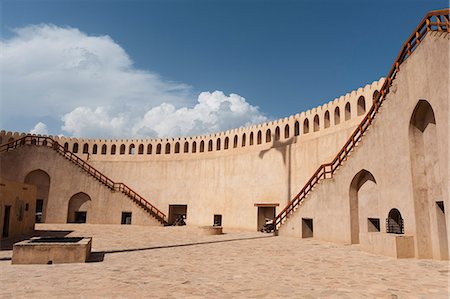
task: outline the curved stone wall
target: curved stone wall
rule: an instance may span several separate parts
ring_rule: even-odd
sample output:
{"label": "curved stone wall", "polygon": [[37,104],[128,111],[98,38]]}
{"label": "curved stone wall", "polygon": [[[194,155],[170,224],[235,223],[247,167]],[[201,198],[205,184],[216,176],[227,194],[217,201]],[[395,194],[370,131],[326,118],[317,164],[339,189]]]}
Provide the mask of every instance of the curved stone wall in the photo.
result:
{"label": "curved stone wall", "polygon": [[[345,130],[353,126],[365,115],[365,111],[371,106],[373,97],[382,86],[385,78],[381,79],[333,100],[323,105],[301,113],[277,120],[264,123],[201,136],[149,139],[97,139],[69,138],[61,136],[49,136],[57,140],[69,150],[91,160],[106,160],[154,159],[162,155],[177,159],[180,156],[187,157],[205,153],[220,152],[217,154],[238,153],[246,148],[257,146],[257,151],[262,147],[266,147],[277,141],[282,142],[294,137],[302,139],[317,138],[338,130]],[[25,133],[10,132],[0,131],[0,144],[22,137]]]}
{"label": "curved stone wall", "polygon": [[[319,107],[285,118],[265,123],[202,136],[140,140],[112,140],[53,137],[116,182],[124,182],[168,215],[170,211],[169,205],[187,205],[187,225],[212,225],[214,215],[222,215],[223,226],[250,229],[256,229],[262,214],[258,212],[261,205],[277,206],[278,211],[294,196],[320,164],[327,162],[337,153],[358,124],[371,104],[372,98],[382,86],[384,78],[349,93]],[[49,173],[50,177],[66,177],[73,166],[69,163],[50,168]],[[70,199],[60,194],[50,194],[48,205],[54,207],[66,207]],[[24,161],[30,159],[33,163],[24,164],[42,165],[42,170],[49,162],[47,157],[37,154],[32,157],[21,157]],[[74,191],[87,193],[95,201],[104,201],[106,195],[92,188],[85,191],[78,189]],[[19,138],[25,134],[6,132],[2,131],[0,135],[3,143],[9,140]],[[8,173],[8,178],[21,181],[26,174],[27,167],[23,167],[21,174]],[[57,222],[66,219],[66,209],[62,209],[51,218]],[[114,154],[110,151],[115,148]]]}

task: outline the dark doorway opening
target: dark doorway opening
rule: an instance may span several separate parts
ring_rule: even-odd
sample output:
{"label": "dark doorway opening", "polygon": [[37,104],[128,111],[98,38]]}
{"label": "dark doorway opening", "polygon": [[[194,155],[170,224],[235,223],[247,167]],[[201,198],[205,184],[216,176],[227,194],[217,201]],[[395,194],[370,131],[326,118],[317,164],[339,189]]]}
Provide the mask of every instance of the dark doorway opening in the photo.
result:
{"label": "dark doorway opening", "polygon": [[10,218],[10,214],[11,206],[5,206],[5,210],[4,214],[3,225],[2,237],[5,238],[7,238],[9,235]]}
{"label": "dark doorway opening", "polygon": [[258,206],[258,216],[257,227],[257,231],[261,231],[266,223],[268,223],[272,222],[276,215],[275,216],[275,211],[276,207],[275,206],[271,206],[267,207]]}
{"label": "dark doorway opening", "polygon": [[312,238],[313,236],[313,219],[307,218],[302,218],[302,238]]}
{"label": "dark doorway opening", "polygon": [[214,220],[213,225],[216,226],[222,226],[222,215],[218,214],[215,214],[214,216]]}
{"label": "dark doorway opening", "polygon": [[81,211],[76,211],[75,214],[75,223],[86,223],[87,216],[87,212]]}
{"label": "dark doorway opening", "polygon": [[183,219],[185,222],[187,215],[187,205],[169,205],[169,212],[168,223],[172,226],[175,222],[181,220],[179,219]]}
{"label": "dark doorway opening", "polygon": [[132,220],[132,213],[130,212],[122,212],[121,223],[121,224],[130,225]]}
{"label": "dark doorway opening", "polygon": [[44,200],[42,199],[37,199],[36,204],[35,221],[35,223],[42,223],[42,218],[43,206]]}

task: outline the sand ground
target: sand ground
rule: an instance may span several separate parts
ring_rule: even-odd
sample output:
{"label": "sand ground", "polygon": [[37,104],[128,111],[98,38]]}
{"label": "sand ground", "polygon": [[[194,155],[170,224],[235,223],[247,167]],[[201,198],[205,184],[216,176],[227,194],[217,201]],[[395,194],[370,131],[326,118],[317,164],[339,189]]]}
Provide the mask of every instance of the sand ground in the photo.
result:
{"label": "sand ground", "polygon": [[357,245],[338,245],[310,239],[300,239],[253,232],[227,231],[222,236],[203,236],[198,228],[182,227],[158,227],[103,225],[62,225],[40,224],[35,227],[42,234],[66,234],[70,236],[93,236],[94,262],[81,264],[25,265],[10,265],[12,252],[4,242],[0,254],[0,298],[204,298],[357,298],[366,297],[389,298],[449,298],[450,268],[449,263],[445,261],[406,259],[396,259],[362,252]]}

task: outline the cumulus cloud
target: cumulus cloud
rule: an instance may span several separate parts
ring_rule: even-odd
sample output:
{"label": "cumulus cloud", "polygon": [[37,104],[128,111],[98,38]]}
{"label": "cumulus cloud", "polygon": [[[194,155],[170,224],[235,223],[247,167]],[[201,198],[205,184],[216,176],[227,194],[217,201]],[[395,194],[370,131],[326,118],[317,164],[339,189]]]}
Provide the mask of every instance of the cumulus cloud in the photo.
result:
{"label": "cumulus cloud", "polygon": [[47,135],[48,133],[47,125],[41,122],[38,122],[34,127],[34,128],[30,130],[31,135],[32,134],[36,134]]}
{"label": "cumulus cloud", "polygon": [[136,68],[124,49],[109,36],[90,36],[75,28],[41,24],[15,29],[13,36],[0,42],[0,66],[2,70],[1,94],[2,102],[2,118],[10,128],[21,118],[30,119],[39,119],[50,118],[61,124],[60,128],[47,128],[52,134],[67,133],[73,136],[98,137],[136,137],[199,134],[221,130],[266,120],[265,116],[241,96],[234,94],[227,96],[220,92],[202,92],[196,102],[189,85],[165,80],[153,72]]}
{"label": "cumulus cloud", "polygon": [[244,98],[236,94],[226,95],[222,92],[216,91],[212,93],[204,92],[199,95],[197,104],[191,108],[186,107],[178,108],[169,103],[163,103],[149,110],[140,118],[132,118],[127,112],[115,115],[110,113],[106,107],[99,107],[94,110],[87,107],[79,107],[63,116],[64,125],[63,130],[75,136],[83,136],[87,135],[121,137],[125,136],[144,137],[150,136],[157,137],[196,135],[220,131],[242,126],[267,121],[266,117],[259,112],[258,108],[247,103]]}

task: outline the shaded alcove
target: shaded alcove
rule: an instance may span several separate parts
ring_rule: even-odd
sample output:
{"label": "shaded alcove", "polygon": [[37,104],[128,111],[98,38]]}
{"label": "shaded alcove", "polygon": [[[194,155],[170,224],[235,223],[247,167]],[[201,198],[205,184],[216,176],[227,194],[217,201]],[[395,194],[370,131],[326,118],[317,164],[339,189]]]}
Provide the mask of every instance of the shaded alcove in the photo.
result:
{"label": "shaded alcove", "polygon": [[356,174],[353,178],[351,182],[349,191],[350,209],[350,219],[351,241],[352,244],[359,244],[359,236],[361,229],[361,225],[366,223],[366,220],[360,220],[360,204],[359,202],[362,198],[360,191],[367,190],[363,195],[371,195],[365,200],[367,204],[370,204],[370,200],[376,200],[377,196],[376,181],[372,173],[364,169]]}
{"label": "shaded alcove", "polygon": [[36,199],[36,222],[45,222],[46,218],[46,212],[48,201],[50,186],[50,177],[48,173],[40,169],[38,169],[30,172],[25,176],[24,183],[36,186],[37,190]]}
{"label": "shaded alcove", "polygon": [[67,223],[86,223],[90,208],[91,204],[91,200],[90,196],[83,192],[79,192],[74,195],[70,198],[68,206]]}
{"label": "shaded alcove", "polygon": [[[411,168],[413,187],[414,212],[417,240],[416,242],[417,258],[433,258],[434,253],[440,256],[435,258],[448,259],[448,246],[447,233],[445,221],[439,221],[439,214],[436,208],[436,202],[442,198],[441,181],[439,165],[439,143],[437,135],[436,120],[433,109],[428,101],[424,100],[419,100],[414,109],[410,120],[409,131],[409,137]],[[436,243],[433,251],[433,238]]]}

